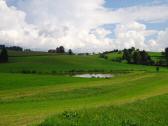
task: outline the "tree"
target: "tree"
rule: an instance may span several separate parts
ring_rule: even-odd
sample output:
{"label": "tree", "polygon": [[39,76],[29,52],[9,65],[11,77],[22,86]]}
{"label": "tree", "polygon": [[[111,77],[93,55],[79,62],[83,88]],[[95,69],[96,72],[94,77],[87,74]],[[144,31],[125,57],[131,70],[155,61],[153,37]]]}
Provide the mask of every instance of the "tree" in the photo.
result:
{"label": "tree", "polygon": [[123,52],[123,57],[122,55],[123,60],[126,60],[127,53],[127,49],[124,49]]}
{"label": "tree", "polygon": [[60,53],[60,48],[58,46],[56,49],[56,53]]}
{"label": "tree", "polygon": [[56,50],[51,49],[47,51],[49,52],[47,53],[56,53]]}
{"label": "tree", "polygon": [[23,51],[23,48],[18,46],[12,46],[10,47],[6,47],[6,49],[16,51]]}
{"label": "tree", "polygon": [[56,49],[56,53],[65,53],[65,50],[63,46],[58,47]]}
{"label": "tree", "polygon": [[141,64],[145,65],[149,65],[153,64],[153,62],[147,52],[143,50],[144,51],[139,51],[137,48],[137,50],[133,47],[129,49],[124,49],[123,52],[123,59],[127,61],[129,63]]}
{"label": "tree", "polygon": [[108,59],[108,55],[107,57],[104,53],[100,53],[99,56],[101,58]]}
{"label": "tree", "polygon": [[124,49],[123,52],[123,58],[125,61],[126,59],[128,63],[131,63],[131,59],[132,55],[131,57],[132,53],[132,50],[130,49]]}
{"label": "tree", "polygon": [[166,48],[165,51],[165,57],[167,65],[168,65],[168,48]]}
{"label": "tree", "polygon": [[31,52],[31,49],[24,49],[24,52]]}
{"label": "tree", "polygon": [[133,63],[138,64],[141,62],[141,56],[139,52],[140,51],[137,51],[133,52]]}
{"label": "tree", "polygon": [[135,51],[135,47],[132,47],[131,50],[133,53]]}
{"label": "tree", "polygon": [[71,49],[69,49],[68,52],[69,55],[72,55],[73,53]]}
{"label": "tree", "polygon": [[60,53],[65,53],[65,50],[63,46],[58,47],[60,48]]}
{"label": "tree", "polygon": [[160,70],[159,66],[157,66],[156,69],[157,72],[161,71]]}
{"label": "tree", "polygon": [[0,55],[0,62],[8,62],[8,55],[7,51],[5,47],[3,47]]}
{"label": "tree", "polygon": [[147,52],[143,50],[144,51],[140,51],[141,59],[141,64],[146,65],[150,65],[151,63],[151,59]]}
{"label": "tree", "polygon": [[6,45],[0,45],[0,49],[3,49],[5,46]]}

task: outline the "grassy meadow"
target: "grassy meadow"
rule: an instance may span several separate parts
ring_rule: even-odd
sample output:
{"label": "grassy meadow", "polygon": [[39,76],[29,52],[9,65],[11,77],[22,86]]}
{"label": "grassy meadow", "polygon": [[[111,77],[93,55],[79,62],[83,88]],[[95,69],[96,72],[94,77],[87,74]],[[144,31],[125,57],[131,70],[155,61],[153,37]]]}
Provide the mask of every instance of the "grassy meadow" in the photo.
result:
{"label": "grassy meadow", "polygon": [[78,111],[66,111],[60,114],[47,118],[44,122],[37,126],[74,126],[78,125],[83,126],[130,126],[167,126],[168,122],[167,118],[168,114],[167,106],[168,104],[168,95],[160,95],[162,96],[158,96],[150,98],[146,100],[140,101],[140,100],[133,103],[128,103],[123,105],[108,107],[103,107],[91,109],[87,109]]}
{"label": "grassy meadow", "polygon": [[[152,66],[137,65],[115,62],[111,60],[117,57],[121,57],[121,54],[109,54],[109,60],[102,59],[97,55],[88,56],[66,55],[55,55],[45,54],[35,55],[27,54],[27,56],[16,53],[15,56],[10,55],[9,62],[10,63],[0,64],[0,126],[167,126],[168,124],[167,118],[168,114],[168,69],[165,67],[160,68],[160,72],[156,72],[156,68]],[[77,73],[110,73],[114,74],[114,78],[79,78],[70,76],[72,72]]]}
{"label": "grassy meadow", "polygon": [[[119,55],[114,53],[115,54],[109,54],[109,58],[108,60],[102,59],[97,55],[90,56],[64,55],[53,55],[45,56],[47,55],[35,56],[24,56],[10,57],[9,62],[10,63],[2,64],[0,66],[0,72],[7,73],[29,73],[33,72],[34,73],[45,74],[49,74],[56,73],[61,74],[72,72],[113,72],[117,72],[122,71],[120,72],[135,71],[155,71],[155,67],[150,66],[138,65],[123,63],[116,62],[112,61],[112,59],[122,55],[120,53]],[[167,68],[161,68],[162,71],[167,71]]]}

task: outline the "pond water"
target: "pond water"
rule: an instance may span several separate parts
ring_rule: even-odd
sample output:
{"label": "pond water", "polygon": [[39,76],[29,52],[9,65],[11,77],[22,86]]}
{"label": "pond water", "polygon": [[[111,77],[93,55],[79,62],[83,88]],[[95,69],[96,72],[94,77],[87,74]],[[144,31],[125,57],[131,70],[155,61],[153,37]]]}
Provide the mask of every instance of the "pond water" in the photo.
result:
{"label": "pond water", "polygon": [[74,75],[73,77],[77,77],[86,78],[111,78],[115,76],[111,74],[76,74],[78,75]]}

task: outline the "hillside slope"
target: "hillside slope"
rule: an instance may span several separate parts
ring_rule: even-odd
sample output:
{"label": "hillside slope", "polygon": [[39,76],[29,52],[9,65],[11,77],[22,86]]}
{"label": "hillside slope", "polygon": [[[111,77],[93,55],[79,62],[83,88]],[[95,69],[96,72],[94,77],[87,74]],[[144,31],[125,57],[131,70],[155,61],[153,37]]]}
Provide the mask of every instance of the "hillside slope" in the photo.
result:
{"label": "hillside slope", "polygon": [[[135,70],[142,71],[155,71],[156,68],[151,66],[138,65],[128,64],[124,63],[114,62],[110,60],[107,60],[99,58],[97,55],[91,56],[78,56],[60,55],[56,55],[50,56],[52,55],[48,56],[38,56],[18,57],[10,57],[9,59],[9,63],[1,64],[0,67],[0,72],[15,73],[41,73],[45,74],[60,73],[75,72],[109,72],[122,71],[120,72],[127,71],[137,71]],[[167,71],[168,69],[166,68],[162,68],[161,71]]]}
{"label": "hillside slope", "polygon": [[109,79],[88,79],[74,78],[63,76],[56,76],[48,75],[45,77],[42,75],[33,75],[11,74],[0,74],[0,83],[1,87],[0,92],[0,121],[0,125],[5,126],[3,125],[18,126],[25,125],[35,123],[40,123],[44,119],[49,116],[58,113],[60,113],[66,110],[76,110],[94,108],[98,107],[103,106],[119,105],[140,100],[159,95],[168,93],[168,78],[166,78],[168,75],[167,73],[146,73],[142,72],[140,73],[133,73],[119,76]]}

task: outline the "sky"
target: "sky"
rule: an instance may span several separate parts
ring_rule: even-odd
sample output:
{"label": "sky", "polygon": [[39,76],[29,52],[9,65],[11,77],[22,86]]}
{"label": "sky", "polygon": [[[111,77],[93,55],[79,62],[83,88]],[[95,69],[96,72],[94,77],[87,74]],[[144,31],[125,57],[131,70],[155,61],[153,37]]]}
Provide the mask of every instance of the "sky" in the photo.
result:
{"label": "sky", "polygon": [[21,46],[24,48],[30,48],[34,50],[41,50],[46,51],[49,49],[54,49],[59,46],[63,45],[67,49],[71,49],[76,52],[99,52],[116,49],[121,49],[133,47],[150,51],[163,51],[168,45],[168,0],[0,0],[0,44],[4,44],[10,46]]}

